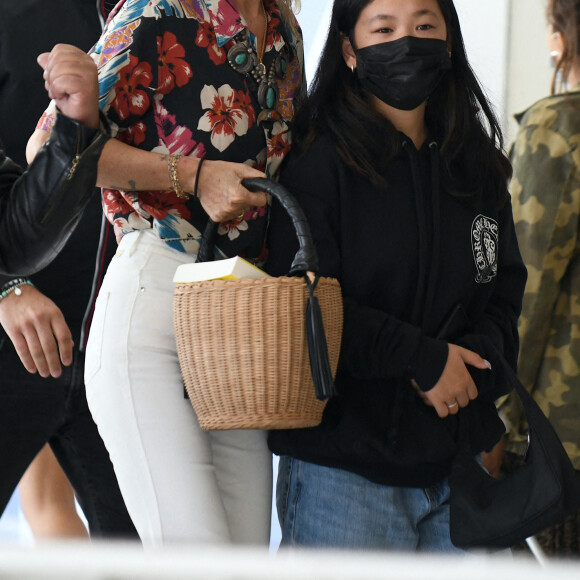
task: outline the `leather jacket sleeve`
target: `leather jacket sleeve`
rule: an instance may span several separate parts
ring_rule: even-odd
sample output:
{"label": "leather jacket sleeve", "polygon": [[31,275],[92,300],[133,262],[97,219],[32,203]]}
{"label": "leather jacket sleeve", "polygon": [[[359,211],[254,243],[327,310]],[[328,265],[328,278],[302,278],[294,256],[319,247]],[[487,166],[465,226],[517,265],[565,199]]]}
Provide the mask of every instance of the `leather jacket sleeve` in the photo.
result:
{"label": "leather jacket sleeve", "polygon": [[47,266],[56,256],[65,244],[78,223],[87,204],[95,192],[98,161],[102,150],[109,137],[100,129],[91,129],[59,113],[50,137],[25,172],[7,157],[0,146],[0,274],[10,276],[31,274]]}

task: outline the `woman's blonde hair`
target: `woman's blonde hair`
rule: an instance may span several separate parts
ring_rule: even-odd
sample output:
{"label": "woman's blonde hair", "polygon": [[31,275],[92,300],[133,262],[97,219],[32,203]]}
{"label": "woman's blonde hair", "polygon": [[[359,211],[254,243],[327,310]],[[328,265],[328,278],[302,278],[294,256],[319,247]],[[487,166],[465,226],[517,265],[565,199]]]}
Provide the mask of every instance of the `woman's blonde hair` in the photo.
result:
{"label": "woman's blonde hair", "polygon": [[296,14],[300,11],[301,0],[277,0],[277,2],[285,22],[293,29],[295,28],[295,19],[294,14]]}

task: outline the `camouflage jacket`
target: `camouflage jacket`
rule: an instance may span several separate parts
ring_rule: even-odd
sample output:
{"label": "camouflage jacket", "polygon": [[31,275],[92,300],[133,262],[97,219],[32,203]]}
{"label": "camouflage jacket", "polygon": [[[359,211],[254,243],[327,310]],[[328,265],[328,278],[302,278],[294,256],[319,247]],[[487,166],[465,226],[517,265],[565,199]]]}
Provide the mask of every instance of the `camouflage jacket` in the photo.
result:
{"label": "camouflage jacket", "polygon": [[[580,91],[580,85],[570,93],[545,98],[534,105],[518,118],[520,128],[512,150],[514,173],[510,188],[515,222],[521,253],[528,270],[528,279],[519,326],[520,337],[519,376],[524,385],[533,395],[555,428],[576,468],[580,470],[580,243],[578,234],[580,209]],[[503,406],[508,425],[508,449],[522,452],[527,438],[527,429],[517,397],[512,396]]]}

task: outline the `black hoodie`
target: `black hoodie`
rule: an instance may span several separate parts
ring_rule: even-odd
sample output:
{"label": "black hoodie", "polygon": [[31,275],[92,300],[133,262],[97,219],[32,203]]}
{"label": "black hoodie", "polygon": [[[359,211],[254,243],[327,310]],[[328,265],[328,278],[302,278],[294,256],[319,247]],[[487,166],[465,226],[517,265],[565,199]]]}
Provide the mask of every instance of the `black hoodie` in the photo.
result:
{"label": "black hoodie", "polygon": [[[457,431],[459,416],[468,420],[470,448],[475,453],[492,448],[504,431],[493,402],[508,391],[516,366],[518,347],[517,323],[527,274],[519,252],[507,192],[493,192],[483,201],[456,197],[440,190],[438,146],[429,139],[418,152],[411,141],[402,134],[400,151],[384,170],[385,186],[371,183],[344,163],[329,138],[320,136],[303,156],[291,155],[282,173],[281,182],[297,197],[309,220],[319,255],[321,275],[339,278],[344,298],[344,331],[339,366],[335,382],[338,395],[329,402],[319,428],[270,432],[269,441],[272,452],[323,465],[347,469],[382,484],[424,487],[446,476],[458,448]],[[480,396],[456,416],[442,419],[412,389],[409,379],[414,378],[424,392],[435,386],[447,361],[448,343],[437,336],[459,304],[464,308],[469,321],[446,339],[472,350],[491,362],[492,371],[471,370]],[[287,272],[296,248],[292,227],[277,202],[272,209],[267,270],[276,276]],[[498,205],[505,193],[506,203]]]}

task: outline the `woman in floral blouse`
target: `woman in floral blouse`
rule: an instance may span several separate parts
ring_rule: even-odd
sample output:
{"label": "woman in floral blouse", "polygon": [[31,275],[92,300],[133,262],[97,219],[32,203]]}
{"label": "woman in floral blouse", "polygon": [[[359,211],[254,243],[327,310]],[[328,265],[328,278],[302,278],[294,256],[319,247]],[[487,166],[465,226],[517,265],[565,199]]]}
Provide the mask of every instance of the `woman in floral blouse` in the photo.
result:
{"label": "woman in floral blouse", "polygon": [[[221,224],[216,245],[222,256],[241,255],[256,262],[262,260],[268,208],[265,194],[248,192],[241,184],[242,178],[266,175],[274,179],[290,145],[290,127],[296,99],[304,90],[301,36],[288,0],[127,0],[117,6],[93,52],[99,67],[100,103],[115,136],[100,159],[98,184],[102,186],[104,211],[115,226],[120,245],[100,290],[88,344],[85,377],[90,408],[111,456],[128,510],[143,541],[150,546],[169,542],[244,543],[268,545],[271,497],[271,458],[263,431],[202,432],[189,402],[184,397],[172,323],[173,275],[178,265],[191,262],[198,250],[200,234],[210,217]],[[30,149],[50,131],[51,114],[47,112],[30,144]]]}

